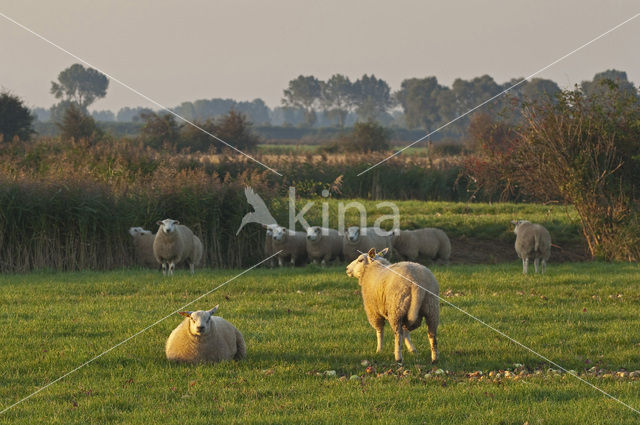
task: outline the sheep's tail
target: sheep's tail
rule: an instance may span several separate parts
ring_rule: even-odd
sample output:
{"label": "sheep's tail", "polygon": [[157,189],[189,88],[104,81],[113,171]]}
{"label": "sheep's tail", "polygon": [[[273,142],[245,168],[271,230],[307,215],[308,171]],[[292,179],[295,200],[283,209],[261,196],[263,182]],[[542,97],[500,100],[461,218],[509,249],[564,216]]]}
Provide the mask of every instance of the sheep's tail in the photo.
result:
{"label": "sheep's tail", "polygon": [[234,357],[235,360],[240,360],[246,357],[246,345],[242,335],[237,329],[236,332],[236,341],[237,349],[236,353]]}
{"label": "sheep's tail", "polygon": [[407,315],[407,322],[406,326],[409,331],[411,331],[419,327],[422,321],[421,311],[424,297],[426,292],[421,288],[416,285],[412,285],[411,292],[411,299],[410,304]]}

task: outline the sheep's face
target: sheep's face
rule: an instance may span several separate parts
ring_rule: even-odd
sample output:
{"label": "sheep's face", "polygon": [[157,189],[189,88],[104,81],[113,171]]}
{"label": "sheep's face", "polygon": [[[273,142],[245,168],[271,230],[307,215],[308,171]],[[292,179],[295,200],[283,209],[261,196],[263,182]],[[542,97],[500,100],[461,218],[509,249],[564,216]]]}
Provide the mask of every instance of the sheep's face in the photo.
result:
{"label": "sheep's face", "polygon": [[278,227],[273,228],[272,233],[273,231],[272,239],[278,241],[283,241],[286,237],[287,230],[282,227],[278,226]]}
{"label": "sheep's face", "polygon": [[357,226],[352,226],[347,229],[347,233],[346,235],[349,241],[353,242],[357,242],[360,236],[360,228]]}
{"label": "sheep's face", "polygon": [[319,240],[321,236],[322,230],[321,228],[317,226],[312,226],[314,227],[309,227],[307,230],[307,234],[306,236],[309,241],[315,241]]}
{"label": "sheep's face", "polygon": [[211,329],[211,318],[213,314],[218,310],[218,305],[209,311],[181,312],[179,313],[184,316],[189,318],[189,330],[190,334],[199,337],[208,333]]}
{"label": "sheep's face", "polygon": [[177,227],[180,223],[179,221],[171,219],[166,219],[164,220],[156,222],[159,226],[159,231],[161,231],[167,234],[171,234],[176,231]]}
{"label": "sheep's face", "polygon": [[517,234],[520,226],[523,224],[527,223],[531,223],[529,221],[525,220],[518,220],[516,221],[512,221],[511,223],[515,226],[514,229],[514,233]]}
{"label": "sheep's face", "polygon": [[130,227],[129,230],[130,235],[133,237],[134,237],[140,234],[142,234],[146,231],[141,227]]}
{"label": "sheep's face", "polygon": [[368,253],[364,253],[360,255],[346,267],[346,274],[350,277],[354,277],[360,279],[366,267],[370,264],[374,262],[378,262],[384,265],[388,265],[389,264],[387,260],[382,257],[388,253],[388,247],[377,253],[376,254],[375,248],[371,248]]}

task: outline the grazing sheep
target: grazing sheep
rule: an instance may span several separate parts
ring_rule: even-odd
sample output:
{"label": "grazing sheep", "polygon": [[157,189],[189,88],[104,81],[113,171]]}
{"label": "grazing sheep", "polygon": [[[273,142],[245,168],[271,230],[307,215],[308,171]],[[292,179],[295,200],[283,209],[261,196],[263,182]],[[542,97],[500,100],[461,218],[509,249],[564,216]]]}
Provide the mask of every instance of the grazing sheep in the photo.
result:
{"label": "grazing sheep", "polygon": [[392,247],[392,240],[393,232],[389,232],[378,228],[371,227],[365,228],[361,228],[357,226],[353,226],[348,228],[343,240],[343,256],[347,261],[351,261],[358,257],[363,253],[367,252],[372,248],[376,248],[376,250]]}
{"label": "grazing sheep", "polygon": [[274,253],[279,251],[283,251],[278,254],[278,263],[279,267],[283,267],[283,262],[289,258],[291,265],[303,264],[307,261],[306,240],[306,233],[287,229],[280,226],[276,226],[271,230],[273,231],[272,240],[272,248]]}
{"label": "grazing sheep", "polygon": [[377,352],[382,351],[384,320],[388,321],[395,335],[395,358],[398,363],[402,361],[401,341],[404,340],[408,350],[415,353],[415,348],[411,342],[409,332],[419,327],[425,317],[431,350],[431,361],[436,363],[438,356],[436,333],[439,320],[439,284],[430,270],[421,264],[410,262],[401,262],[390,265],[377,259],[387,253],[387,248],[377,254],[373,247],[368,253],[361,255],[347,266],[347,275],[358,279],[361,290],[365,311],[370,324],[377,331]]}
{"label": "grazing sheep", "polygon": [[246,346],[242,334],[232,324],[220,317],[212,315],[217,311],[218,305],[209,311],[179,312],[185,319],[171,333],[165,344],[165,352],[168,360],[192,363],[207,362],[216,362],[233,359],[240,360],[246,356]]}
{"label": "grazing sheep", "polygon": [[523,265],[523,274],[527,274],[529,260],[533,258],[534,262],[535,272],[538,273],[540,260],[542,260],[542,265],[541,272],[545,273],[547,260],[550,256],[551,242],[551,238],[549,232],[542,225],[529,222],[525,220],[520,220],[510,222],[515,225],[514,232],[516,234],[515,249],[518,255],[522,259]]}
{"label": "grazing sheep", "polygon": [[192,231],[187,226],[181,225],[178,220],[167,219],[157,222],[159,228],[153,244],[153,252],[156,259],[162,266],[163,275],[172,275],[176,264],[184,261],[188,262],[192,275],[195,270],[196,259],[198,262],[202,255],[201,243],[200,246],[200,255],[198,256],[197,248],[194,250],[194,236]]}
{"label": "grazing sheep", "polygon": [[325,266],[328,261],[342,257],[342,252],[343,240],[342,236],[337,230],[319,227],[320,226],[312,226],[307,229],[306,238],[306,248],[309,258],[315,263],[319,260],[321,260],[321,265]]}
{"label": "grazing sheep", "polygon": [[426,258],[430,260],[439,260],[448,263],[451,252],[451,244],[449,238],[443,230],[436,228],[424,228],[415,230],[398,230],[394,231],[393,242],[393,247],[399,255],[401,257],[410,261],[414,261],[420,257]]}
{"label": "grazing sheep", "polygon": [[156,236],[150,231],[146,230],[141,227],[130,227],[129,232],[132,237],[134,248],[136,263],[139,265],[144,267],[155,268],[160,267],[153,253],[153,243]]}

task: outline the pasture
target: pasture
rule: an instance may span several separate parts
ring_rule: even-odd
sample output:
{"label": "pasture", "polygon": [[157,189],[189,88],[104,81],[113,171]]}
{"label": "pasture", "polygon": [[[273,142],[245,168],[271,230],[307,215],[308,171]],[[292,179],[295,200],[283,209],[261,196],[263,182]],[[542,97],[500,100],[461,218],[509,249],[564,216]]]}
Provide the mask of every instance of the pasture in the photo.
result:
{"label": "pasture", "polygon": [[[326,269],[310,266],[297,269],[255,269],[234,280],[189,307],[195,310],[220,305],[219,314],[236,325],[245,335],[249,357],[243,362],[193,366],[170,364],[164,358],[164,341],[182,317],[173,315],[0,416],[0,423],[126,423],[130,424],[281,423],[470,423],[546,424],[557,423],[610,424],[637,423],[639,415],[573,377],[548,370],[554,367],[445,303],[441,303],[441,324],[438,331],[441,360],[435,367],[426,360],[429,352],[425,326],[411,334],[419,352],[417,358],[407,353],[402,369],[393,360],[391,332],[388,327],[383,353],[375,355],[375,333],[366,320],[356,280],[347,278],[342,265]],[[640,378],[616,375],[640,369],[639,265],[602,263],[553,263],[553,256],[546,276],[522,276],[519,261],[494,265],[432,266],[444,298],[580,376],[636,409],[640,408]],[[240,270],[201,270],[193,277],[182,269],[172,278],[163,278],[159,272],[134,269],[105,272],[7,274],[0,276],[0,410],[5,408],[238,274]]]}

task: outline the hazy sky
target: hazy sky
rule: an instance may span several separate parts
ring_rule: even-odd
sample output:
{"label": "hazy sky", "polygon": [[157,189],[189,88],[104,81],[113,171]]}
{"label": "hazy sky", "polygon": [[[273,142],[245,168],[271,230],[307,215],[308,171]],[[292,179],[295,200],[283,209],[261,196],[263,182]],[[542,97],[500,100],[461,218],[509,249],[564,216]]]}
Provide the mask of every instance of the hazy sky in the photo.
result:
{"label": "hazy sky", "polygon": [[[395,91],[405,78],[435,75],[441,83],[450,85],[456,77],[469,78],[489,73],[499,84],[513,77],[526,77],[640,11],[638,0],[445,1],[441,0],[404,1],[292,0],[251,1],[86,1],[0,0],[0,11],[164,105],[173,107],[181,102],[216,97],[249,100],[260,97],[270,106],[278,106],[288,81],[301,74],[326,79],[335,73],[347,74],[353,81],[365,73],[385,79]],[[51,82],[62,69],[77,61],[0,16],[0,86],[23,98],[29,106],[48,107],[56,101],[49,92]],[[636,84],[640,83],[640,17],[539,75],[567,87],[609,68],[623,69]],[[112,81],[106,96],[91,108],[116,110],[123,106],[150,106],[148,102]]]}

